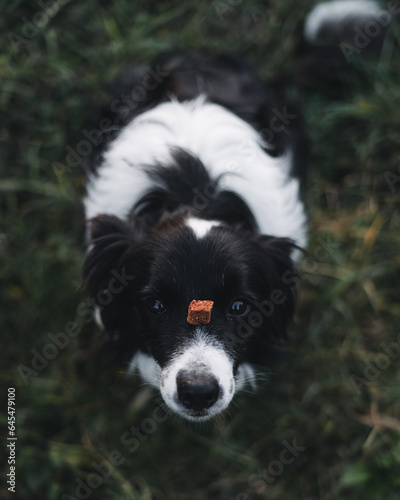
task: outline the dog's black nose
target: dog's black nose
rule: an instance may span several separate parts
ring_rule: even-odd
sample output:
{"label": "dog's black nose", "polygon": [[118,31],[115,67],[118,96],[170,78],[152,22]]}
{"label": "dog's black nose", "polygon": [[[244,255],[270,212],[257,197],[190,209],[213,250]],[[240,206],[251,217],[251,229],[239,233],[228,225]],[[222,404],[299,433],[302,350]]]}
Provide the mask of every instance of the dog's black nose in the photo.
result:
{"label": "dog's black nose", "polygon": [[178,399],[182,405],[189,409],[196,410],[202,410],[207,409],[214,405],[218,398],[220,393],[219,385],[216,379],[212,376],[190,377],[181,372],[179,372],[177,376],[177,383]]}

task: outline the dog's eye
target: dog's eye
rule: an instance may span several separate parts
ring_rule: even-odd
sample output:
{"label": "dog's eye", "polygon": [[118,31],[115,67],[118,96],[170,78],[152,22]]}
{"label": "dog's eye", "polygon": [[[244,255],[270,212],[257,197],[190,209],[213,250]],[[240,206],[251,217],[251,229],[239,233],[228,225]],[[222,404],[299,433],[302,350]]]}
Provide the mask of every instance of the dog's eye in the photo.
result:
{"label": "dog's eye", "polygon": [[158,314],[164,313],[166,312],[166,308],[162,302],[160,300],[156,299],[149,299],[147,302],[147,306],[149,310],[153,313]]}
{"label": "dog's eye", "polygon": [[250,305],[246,302],[243,300],[237,299],[239,300],[234,300],[230,306],[229,310],[229,314],[232,315],[238,316],[242,316],[246,315],[249,311],[250,309]]}

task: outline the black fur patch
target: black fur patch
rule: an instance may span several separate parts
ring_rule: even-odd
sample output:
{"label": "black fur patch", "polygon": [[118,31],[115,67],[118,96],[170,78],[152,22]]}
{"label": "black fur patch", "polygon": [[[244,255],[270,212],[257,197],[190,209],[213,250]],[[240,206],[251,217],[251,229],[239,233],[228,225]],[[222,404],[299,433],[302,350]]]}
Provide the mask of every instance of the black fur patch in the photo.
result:
{"label": "black fur patch", "polygon": [[[138,348],[152,355],[162,367],[173,354],[184,348],[196,330],[186,322],[188,304],[194,299],[214,300],[212,322],[204,327],[210,337],[214,337],[232,357],[237,365],[244,361],[260,364],[270,363],[273,350],[285,337],[287,325],[293,314],[296,297],[297,280],[290,255],[294,246],[291,240],[247,233],[224,226],[215,227],[200,241],[187,226],[179,223],[167,230],[161,228],[136,238],[132,227],[114,217],[105,215],[97,218],[92,232],[97,236],[84,264],[84,278],[90,293],[99,307],[105,330],[113,337],[117,332],[119,345],[124,347],[119,352],[120,361],[128,361]],[[236,298],[249,302],[250,308],[245,318],[229,317],[229,306]],[[167,313],[159,315],[150,313],[146,305],[149,297],[164,303]]]}
{"label": "black fur patch", "polygon": [[165,216],[173,212],[188,211],[195,216],[222,221],[233,227],[241,228],[248,231],[255,232],[257,226],[253,215],[245,202],[236,194],[230,191],[219,189],[218,183],[219,179],[215,180],[211,178],[205,167],[199,159],[182,149],[175,149],[172,153],[174,163],[167,165],[158,164],[147,169],[148,175],[160,186],[149,191],[139,200],[133,209],[133,214],[142,219],[149,228],[153,227]]}
{"label": "black fur patch", "polygon": [[[103,107],[93,122],[94,129],[98,129],[102,120],[108,120],[109,126],[94,145],[92,155],[87,159],[86,167],[94,173],[102,160],[102,155],[107,146],[132,119],[147,110],[152,108],[174,96],[180,101],[192,100],[202,94],[207,96],[208,101],[218,104],[228,109],[253,126],[268,142],[267,153],[273,156],[279,156],[289,148],[293,154],[292,175],[302,175],[305,171],[305,142],[295,105],[282,99],[272,87],[263,83],[248,64],[239,55],[228,53],[216,55],[201,51],[184,54],[174,53],[166,54],[147,64],[131,67],[124,72],[110,90],[111,101]],[[273,127],[278,115],[284,113],[285,108],[293,118],[283,124],[279,121],[279,127]]]}

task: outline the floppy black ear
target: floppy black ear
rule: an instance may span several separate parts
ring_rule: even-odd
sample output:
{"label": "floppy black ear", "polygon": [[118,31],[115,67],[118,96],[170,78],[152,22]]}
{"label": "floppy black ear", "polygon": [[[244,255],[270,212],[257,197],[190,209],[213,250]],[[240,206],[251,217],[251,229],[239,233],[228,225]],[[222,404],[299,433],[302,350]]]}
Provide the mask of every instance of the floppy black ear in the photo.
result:
{"label": "floppy black ear", "polygon": [[298,252],[303,251],[294,241],[288,238],[270,236],[268,235],[263,235],[259,237],[259,243],[261,246],[276,263],[280,266],[288,266],[295,267],[293,256]]}
{"label": "floppy black ear", "polygon": [[130,228],[128,224],[115,216],[107,215],[99,215],[89,221],[89,231],[91,246],[84,263],[83,268],[83,279],[91,296],[96,298],[102,289],[106,289],[113,269],[116,269],[118,263],[133,241],[133,236]]}
{"label": "floppy black ear", "polygon": [[105,236],[112,234],[124,234],[128,235],[130,233],[128,224],[117,217],[112,215],[103,214],[93,218],[89,222],[90,239],[93,241]]}
{"label": "floppy black ear", "polygon": [[262,254],[260,261],[260,276],[264,283],[263,288],[263,293],[265,303],[264,312],[267,320],[266,324],[268,333],[274,340],[281,341],[287,339],[287,326],[292,318],[294,313],[300,280],[292,257],[294,252],[301,250],[292,240],[285,238],[280,238],[262,235],[258,241]]}

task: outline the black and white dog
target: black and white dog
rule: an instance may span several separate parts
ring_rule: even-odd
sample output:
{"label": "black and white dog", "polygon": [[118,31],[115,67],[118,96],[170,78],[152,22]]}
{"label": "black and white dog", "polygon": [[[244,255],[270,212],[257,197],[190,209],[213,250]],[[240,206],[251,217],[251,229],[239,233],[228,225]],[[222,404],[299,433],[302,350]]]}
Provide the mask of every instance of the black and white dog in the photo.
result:
{"label": "black and white dog", "polygon": [[[99,321],[118,349],[119,361],[128,363],[129,372],[138,371],[145,381],[159,389],[167,406],[179,415],[194,421],[204,421],[225,410],[238,389],[254,382],[257,368],[268,363],[276,345],[282,340],[294,312],[298,280],[295,271],[295,263],[307,241],[306,215],[299,193],[299,177],[304,169],[303,140],[296,116],[271,88],[265,85],[241,59],[232,55],[212,55],[199,52],[185,55],[167,55],[150,64],[131,69],[122,78],[118,96],[101,122],[107,130],[94,158],[85,201],[89,246],[83,272],[87,288],[98,304]],[[192,300],[211,300],[213,304],[210,322],[187,323],[188,307]],[[310,38],[331,18],[328,4],[325,14],[312,12],[308,22]],[[364,2],[348,2],[353,5],[352,16],[364,14]],[[339,8],[336,17],[343,21]]]}

